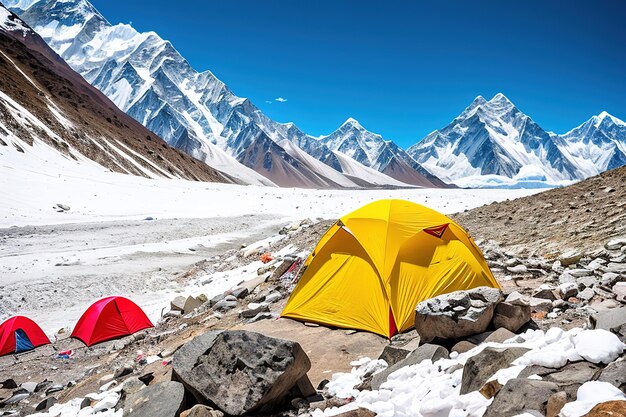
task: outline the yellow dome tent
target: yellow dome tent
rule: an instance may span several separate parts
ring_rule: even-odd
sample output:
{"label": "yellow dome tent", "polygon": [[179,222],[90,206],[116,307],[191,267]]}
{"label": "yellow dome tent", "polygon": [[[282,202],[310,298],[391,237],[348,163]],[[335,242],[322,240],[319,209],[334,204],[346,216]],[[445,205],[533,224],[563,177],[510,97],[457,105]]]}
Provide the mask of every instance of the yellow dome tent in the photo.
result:
{"label": "yellow dome tent", "polygon": [[388,337],[411,328],[414,323],[414,310],[417,303],[441,294],[483,286],[500,288],[485,261],[481,252],[467,232],[445,215],[423,206],[403,200],[381,200],[369,204],[341,218],[323,236],[304,264],[306,269],[292,293],[282,313],[282,317],[346,328],[365,330]]}

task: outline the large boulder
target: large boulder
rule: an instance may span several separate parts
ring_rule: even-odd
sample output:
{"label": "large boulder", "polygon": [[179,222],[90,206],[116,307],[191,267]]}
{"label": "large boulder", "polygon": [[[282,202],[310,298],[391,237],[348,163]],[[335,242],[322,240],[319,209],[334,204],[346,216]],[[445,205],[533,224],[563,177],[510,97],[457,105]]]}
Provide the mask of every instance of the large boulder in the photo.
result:
{"label": "large boulder", "polygon": [[626,323],[626,307],[621,307],[594,314],[589,317],[591,328],[596,329],[600,329],[609,330],[617,328],[622,325]]}
{"label": "large boulder", "polygon": [[380,389],[381,384],[385,382],[390,374],[406,366],[418,364],[427,359],[434,362],[440,359],[449,357],[448,351],[442,346],[430,344],[425,344],[412,351],[406,358],[398,362],[381,372],[374,374],[371,383],[371,389],[376,390]]}
{"label": "large boulder", "polygon": [[526,412],[535,411],[542,415],[546,415],[548,401],[552,395],[559,391],[557,383],[528,379],[516,378],[508,381],[495,397],[493,401],[488,407],[483,417],[493,417],[514,416]]}
{"label": "large boulder", "polygon": [[170,381],[164,382],[149,386],[127,396],[123,406],[124,410],[123,413],[124,417],[177,417],[182,409],[185,391],[183,385],[178,382]]}
{"label": "large boulder", "polygon": [[438,296],[421,302],[416,306],[415,327],[423,342],[427,343],[437,339],[444,340],[461,338],[483,332],[487,329],[493,317],[495,306],[504,299],[499,289],[487,287],[479,287],[468,291],[458,291]]}
{"label": "large boulder", "polygon": [[586,414],[582,417],[617,417],[626,416],[626,400],[613,400],[600,403],[595,406]]}
{"label": "large boulder", "polygon": [[227,414],[232,416],[253,412],[263,413],[270,412],[279,404],[288,399],[293,388],[297,388],[311,366],[309,358],[298,343],[269,337],[258,333],[243,331],[217,331],[204,334],[187,343],[176,352],[173,358],[173,377],[182,382],[200,403],[215,406]]}
{"label": "large boulder", "polygon": [[503,302],[496,305],[493,318],[493,324],[495,328],[504,328],[512,332],[516,332],[525,324],[531,320],[531,310],[529,305],[521,304],[514,304]]}
{"label": "large boulder", "polygon": [[469,358],[464,366],[460,394],[466,394],[473,391],[480,390],[487,381],[499,370],[509,367],[511,363],[529,350],[528,348],[512,347],[510,348],[486,348],[478,354]]}

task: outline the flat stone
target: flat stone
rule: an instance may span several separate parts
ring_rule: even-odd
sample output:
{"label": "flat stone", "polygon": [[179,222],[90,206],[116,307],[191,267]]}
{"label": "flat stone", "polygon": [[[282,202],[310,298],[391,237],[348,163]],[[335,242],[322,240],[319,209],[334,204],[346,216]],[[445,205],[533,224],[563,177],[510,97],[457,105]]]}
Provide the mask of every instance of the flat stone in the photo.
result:
{"label": "flat stone", "polygon": [[496,305],[492,322],[495,328],[503,328],[515,333],[525,324],[531,320],[531,309],[529,305],[523,304],[517,305],[505,302],[501,302]]}
{"label": "flat stone", "polygon": [[626,274],[626,263],[622,263],[610,262],[606,267],[604,272],[610,272],[620,274]]}
{"label": "flat stone", "polygon": [[238,299],[242,299],[246,297],[249,293],[249,291],[247,288],[243,287],[237,287],[231,291],[231,295]]}
{"label": "flat stone", "polygon": [[580,268],[578,269],[570,269],[566,271],[567,273],[575,278],[579,278],[581,277],[593,275],[593,271],[592,271],[588,269]]}
{"label": "flat stone", "polygon": [[464,366],[460,394],[466,394],[470,392],[479,390],[498,370],[509,367],[512,362],[526,353],[530,349],[514,347],[502,349],[500,348],[490,348],[488,347],[478,354],[469,358]]}
{"label": "flat stone", "polygon": [[406,358],[412,351],[405,348],[391,345],[386,345],[378,359],[385,360],[388,366],[392,366]]}
{"label": "flat stone", "polygon": [[184,306],[186,301],[186,297],[182,296],[177,296],[170,302],[170,306],[171,310],[183,312],[184,310]]}
{"label": "flat stone", "polygon": [[184,314],[188,314],[192,312],[203,304],[203,302],[198,298],[191,296],[190,296],[186,298],[185,303],[183,308],[183,312]]}
{"label": "flat stone", "polygon": [[180,417],[224,417],[224,413],[218,410],[215,410],[205,405],[199,404],[195,404],[191,409],[183,411],[180,415]]}
{"label": "flat stone", "polygon": [[124,417],[130,416],[135,417],[177,417],[182,409],[185,392],[183,385],[181,383],[172,381],[165,381],[145,388],[127,396],[123,406],[124,411],[123,413]]}
{"label": "flat stone", "polygon": [[575,264],[581,260],[583,256],[583,253],[577,250],[568,250],[560,255],[558,259],[558,260],[562,266],[568,266],[574,264]]}
{"label": "flat stone", "polygon": [[619,388],[622,392],[626,393],[626,358],[621,358],[607,365],[602,371],[598,378],[598,381],[607,382]]}
{"label": "flat stone", "polygon": [[532,298],[529,300],[529,304],[532,312],[543,312],[548,313],[553,310],[553,305],[552,301],[544,299],[538,298]]}
{"label": "flat stone", "polygon": [[598,283],[594,276],[585,276],[576,279],[576,282],[580,291],[584,290],[586,288],[591,288]]}
{"label": "flat stone", "polygon": [[626,237],[619,237],[610,240],[605,244],[605,248],[608,250],[620,250],[622,246],[626,246]]}
{"label": "flat stone", "polygon": [[590,301],[595,295],[595,291],[591,288],[586,288],[578,294],[577,297],[578,298],[585,301]]}
{"label": "flat stone", "polygon": [[543,288],[534,292],[532,295],[533,298],[540,298],[549,300],[553,301],[553,300],[557,299],[554,289],[550,288]]}
{"label": "flat stone", "polygon": [[487,343],[493,342],[496,343],[502,343],[509,339],[517,336],[516,334],[509,330],[505,328],[499,328],[494,331],[486,338],[484,342]]}
{"label": "flat stone", "polygon": [[611,331],[612,329],[620,327],[622,325],[626,324],[626,306],[620,308],[609,310],[604,312],[591,315],[589,319],[592,328],[597,329],[602,329]]}
{"label": "flat stone", "polygon": [[334,417],[374,417],[378,414],[370,410],[363,408],[358,408],[358,409],[334,415],[336,416]]}
{"label": "flat stone", "polygon": [[381,384],[385,382],[390,374],[403,367],[420,363],[424,360],[430,360],[434,362],[442,358],[448,358],[450,353],[442,346],[431,344],[424,344],[413,351],[403,360],[374,375],[372,379],[371,386],[373,390],[377,390],[380,388]]}
{"label": "flat stone", "polygon": [[528,268],[524,265],[520,264],[521,265],[511,266],[510,266],[506,268],[508,272],[515,274],[523,274],[528,272]]}
{"label": "flat stone", "polygon": [[464,353],[478,346],[468,341],[461,341],[457,343],[451,348],[451,352]]}
{"label": "flat stone", "polygon": [[626,303],[626,282],[619,282],[613,286],[611,291],[615,294],[616,300],[621,302]]}
{"label": "flat stone", "polygon": [[544,415],[546,414],[548,401],[551,396],[559,391],[557,384],[550,382],[528,379],[515,378],[508,381],[495,397],[493,401],[488,407],[483,417],[495,417],[512,416],[533,410]]}

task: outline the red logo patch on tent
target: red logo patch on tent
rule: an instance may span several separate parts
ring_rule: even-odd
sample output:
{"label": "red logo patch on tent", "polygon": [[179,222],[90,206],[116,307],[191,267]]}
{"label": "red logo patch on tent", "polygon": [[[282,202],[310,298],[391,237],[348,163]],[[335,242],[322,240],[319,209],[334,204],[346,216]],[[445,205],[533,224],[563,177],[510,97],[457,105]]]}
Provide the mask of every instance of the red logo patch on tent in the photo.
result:
{"label": "red logo patch on tent", "polygon": [[429,234],[438,238],[441,238],[443,234],[448,227],[448,223],[443,225],[437,226],[425,229],[423,229],[423,231]]}

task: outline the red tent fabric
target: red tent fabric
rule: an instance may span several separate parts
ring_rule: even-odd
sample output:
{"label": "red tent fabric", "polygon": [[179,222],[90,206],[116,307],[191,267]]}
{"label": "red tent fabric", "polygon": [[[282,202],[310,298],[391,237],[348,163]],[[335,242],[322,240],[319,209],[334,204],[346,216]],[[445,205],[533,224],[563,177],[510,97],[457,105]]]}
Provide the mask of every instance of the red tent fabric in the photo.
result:
{"label": "red tent fabric", "polygon": [[102,299],[91,305],[80,318],[73,331],[71,336],[80,340],[88,346],[90,346],[105,341],[133,334],[141,330],[152,327],[153,325],[141,308],[132,301],[122,297],[115,296]]}
{"label": "red tent fabric", "polygon": [[23,335],[25,335],[30,343],[29,347],[35,348],[43,345],[50,344],[50,341],[43,331],[35,322],[28,318],[23,316],[15,316],[8,319],[0,325],[0,356],[10,354],[16,352],[16,332],[21,331]]}

